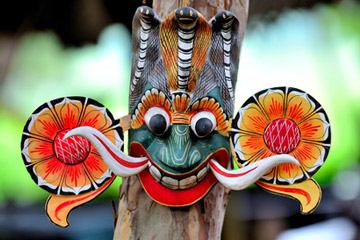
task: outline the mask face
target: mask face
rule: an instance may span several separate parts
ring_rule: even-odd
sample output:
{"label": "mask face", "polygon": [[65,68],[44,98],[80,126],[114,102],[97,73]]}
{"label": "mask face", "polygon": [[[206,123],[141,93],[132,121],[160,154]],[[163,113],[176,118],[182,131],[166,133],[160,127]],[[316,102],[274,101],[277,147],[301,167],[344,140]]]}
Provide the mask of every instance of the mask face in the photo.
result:
{"label": "mask face", "polygon": [[163,21],[150,8],[144,7],[138,9],[133,21],[133,55],[132,80],[130,90],[130,99],[131,127],[129,134],[130,155],[134,157],[146,156],[149,160],[149,167],[138,174],[143,187],[150,197],[162,204],[172,206],[184,206],[192,204],[202,198],[217,181],[208,164],[211,159],[226,168],[230,161],[229,122],[233,109],[233,86],[236,78],[238,54],[238,21],[230,12],[223,11],[208,22],[195,10],[191,8],[181,8],[174,11]]}
{"label": "mask face", "polygon": [[184,94],[177,96],[172,100],[156,88],[152,88],[145,91],[142,102],[138,104],[137,112],[132,121],[132,128],[129,133],[130,147],[130,155],[135,157],[146,156],[150,162],[150,167],[139,173],[139,178],[146,192],[156,201],[166,205],[175,206],[192,204],[204,196],[217,181],[211,172],[208,163],[210,159],[217,161],[225,168],[230,160],[230,147],[228,135],[228,118],[224,112],[218,90],[215,89],[205,97],[199,99],[191,105],[188,95]]}

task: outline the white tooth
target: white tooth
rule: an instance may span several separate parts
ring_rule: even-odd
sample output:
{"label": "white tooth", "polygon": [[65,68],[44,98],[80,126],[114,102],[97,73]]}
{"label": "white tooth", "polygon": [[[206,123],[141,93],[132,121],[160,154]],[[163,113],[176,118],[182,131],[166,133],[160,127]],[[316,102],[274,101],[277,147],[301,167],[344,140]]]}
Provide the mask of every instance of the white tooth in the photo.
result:
{"label": "white tooth", "polygon": [[155,167],[152,165],[151,165],[149,169],[150,172],[154,179],[158,182],[160,182],[161,178],[161,174],[159,170]]}
{"label": "white tooth", "polygon": [[164,176],[161,180],[161,184],[171,189],[177,190],[179,188],[178,184],[178,180],[168,177]]}
{"label": "white tooth", "polygon": [[[198,181],[200,181],[204,178],[208,171],[208,169],[209,168],[205,167],[204,168],[200,170],[197,174]],[[208,164],[207,165],[208,167]]]}
{"label": "white tooth", "polygon": [[196,183],[197,177],[194,175],[191,176],[181,180],[180,181],[179,183],[180,189],[186,189],[191,187],[195,185],[196,185],[197,181]]}

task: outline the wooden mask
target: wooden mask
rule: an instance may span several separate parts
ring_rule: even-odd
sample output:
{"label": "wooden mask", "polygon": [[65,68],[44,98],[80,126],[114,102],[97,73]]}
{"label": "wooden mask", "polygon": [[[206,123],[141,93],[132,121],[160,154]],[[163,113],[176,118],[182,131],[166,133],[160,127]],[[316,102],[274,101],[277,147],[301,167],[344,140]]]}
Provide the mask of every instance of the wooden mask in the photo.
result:
{"label": "wooden mask", "polygon": [[[94,198],[109,186],[116,175],[123,177],[137,175],[144,189],[153,200],[164,205],[178,207],[191,205],[203,198],[218,181],[234,190],[241,190],[255,183],[270,192],[298,199],[304,213],[312,212],[320,202],[321,193],[319,185],[311,178],[324,162],[330,149],[330,126],[326,114],[318,102],[308,94],[298,89],[287,87],[272,88],[258,92],[246,101],[238,113],[233,118],[234,94],[238,67],[240,38],[238,30],[240,24],[235,16],[227,11],[218,12],[209,22],[196,10],[186,7],[176,9],[163,21],[150,7],[139,7],[136,12],[133,21],[133,51],[129,101],[129,115],[116,121],[106,108],[94,100],[80,97],[72,97],[57,99],[44,104],[36,110],[25,125],[22,142],[22,153],[25,164],[34,181],[52,194],[47,203],[47,212],[51,220],[62,227],[67,225],[67,215],[71,209]],[[123,133],[129,129],[129,156],[123,153]],[[229,169],[233,160],[237,166],[236,170]]]}

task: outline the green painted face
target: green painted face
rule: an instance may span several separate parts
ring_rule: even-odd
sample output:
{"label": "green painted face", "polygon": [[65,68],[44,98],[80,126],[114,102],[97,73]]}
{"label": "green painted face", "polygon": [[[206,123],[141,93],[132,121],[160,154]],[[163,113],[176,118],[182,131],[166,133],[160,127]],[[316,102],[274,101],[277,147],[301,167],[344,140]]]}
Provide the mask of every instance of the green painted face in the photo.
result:
{"label": "green painted face", "polygon": [[151,165],[148,170],[141,172],[139,176],[144,188],[153,199],[166,205],[177,206],[188,205],[203,197],[217,181],[209,169],[208,162],[211,158],[226,166],[230,157],[230,146],[228,134],[228,119],[223,110],[218,87],[210,92],[207,97],[202,98],[189,105],[189,97],[185,94],[173,96],[172,101],[158,90],[149,87],[133,112],[132,127],[129,132],[130,148],[130,154],[134,156],[146,156],[150,159]]}

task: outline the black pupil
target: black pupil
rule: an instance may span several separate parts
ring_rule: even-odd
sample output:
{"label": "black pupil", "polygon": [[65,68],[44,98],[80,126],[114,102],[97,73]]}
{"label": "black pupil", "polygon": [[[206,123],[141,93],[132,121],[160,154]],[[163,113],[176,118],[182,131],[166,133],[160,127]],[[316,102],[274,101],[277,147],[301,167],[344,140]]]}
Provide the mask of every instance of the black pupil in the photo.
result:
{"label": "black pupil", "polygon": [[155,114],[157,115],[152,116],[149,122],[150,128],[154,134],[155,134],[159,135],[164,133],[166,129],[167,125],[166,120],[164,116],[160,114]]}
{"label": "black pupil", "polygon": [[213,127],[213,124],[211,120],[207,118],[202,118],[197,121],[195,126],[195,130],[198,136],[203,137],[209,134],[211,131]]}

